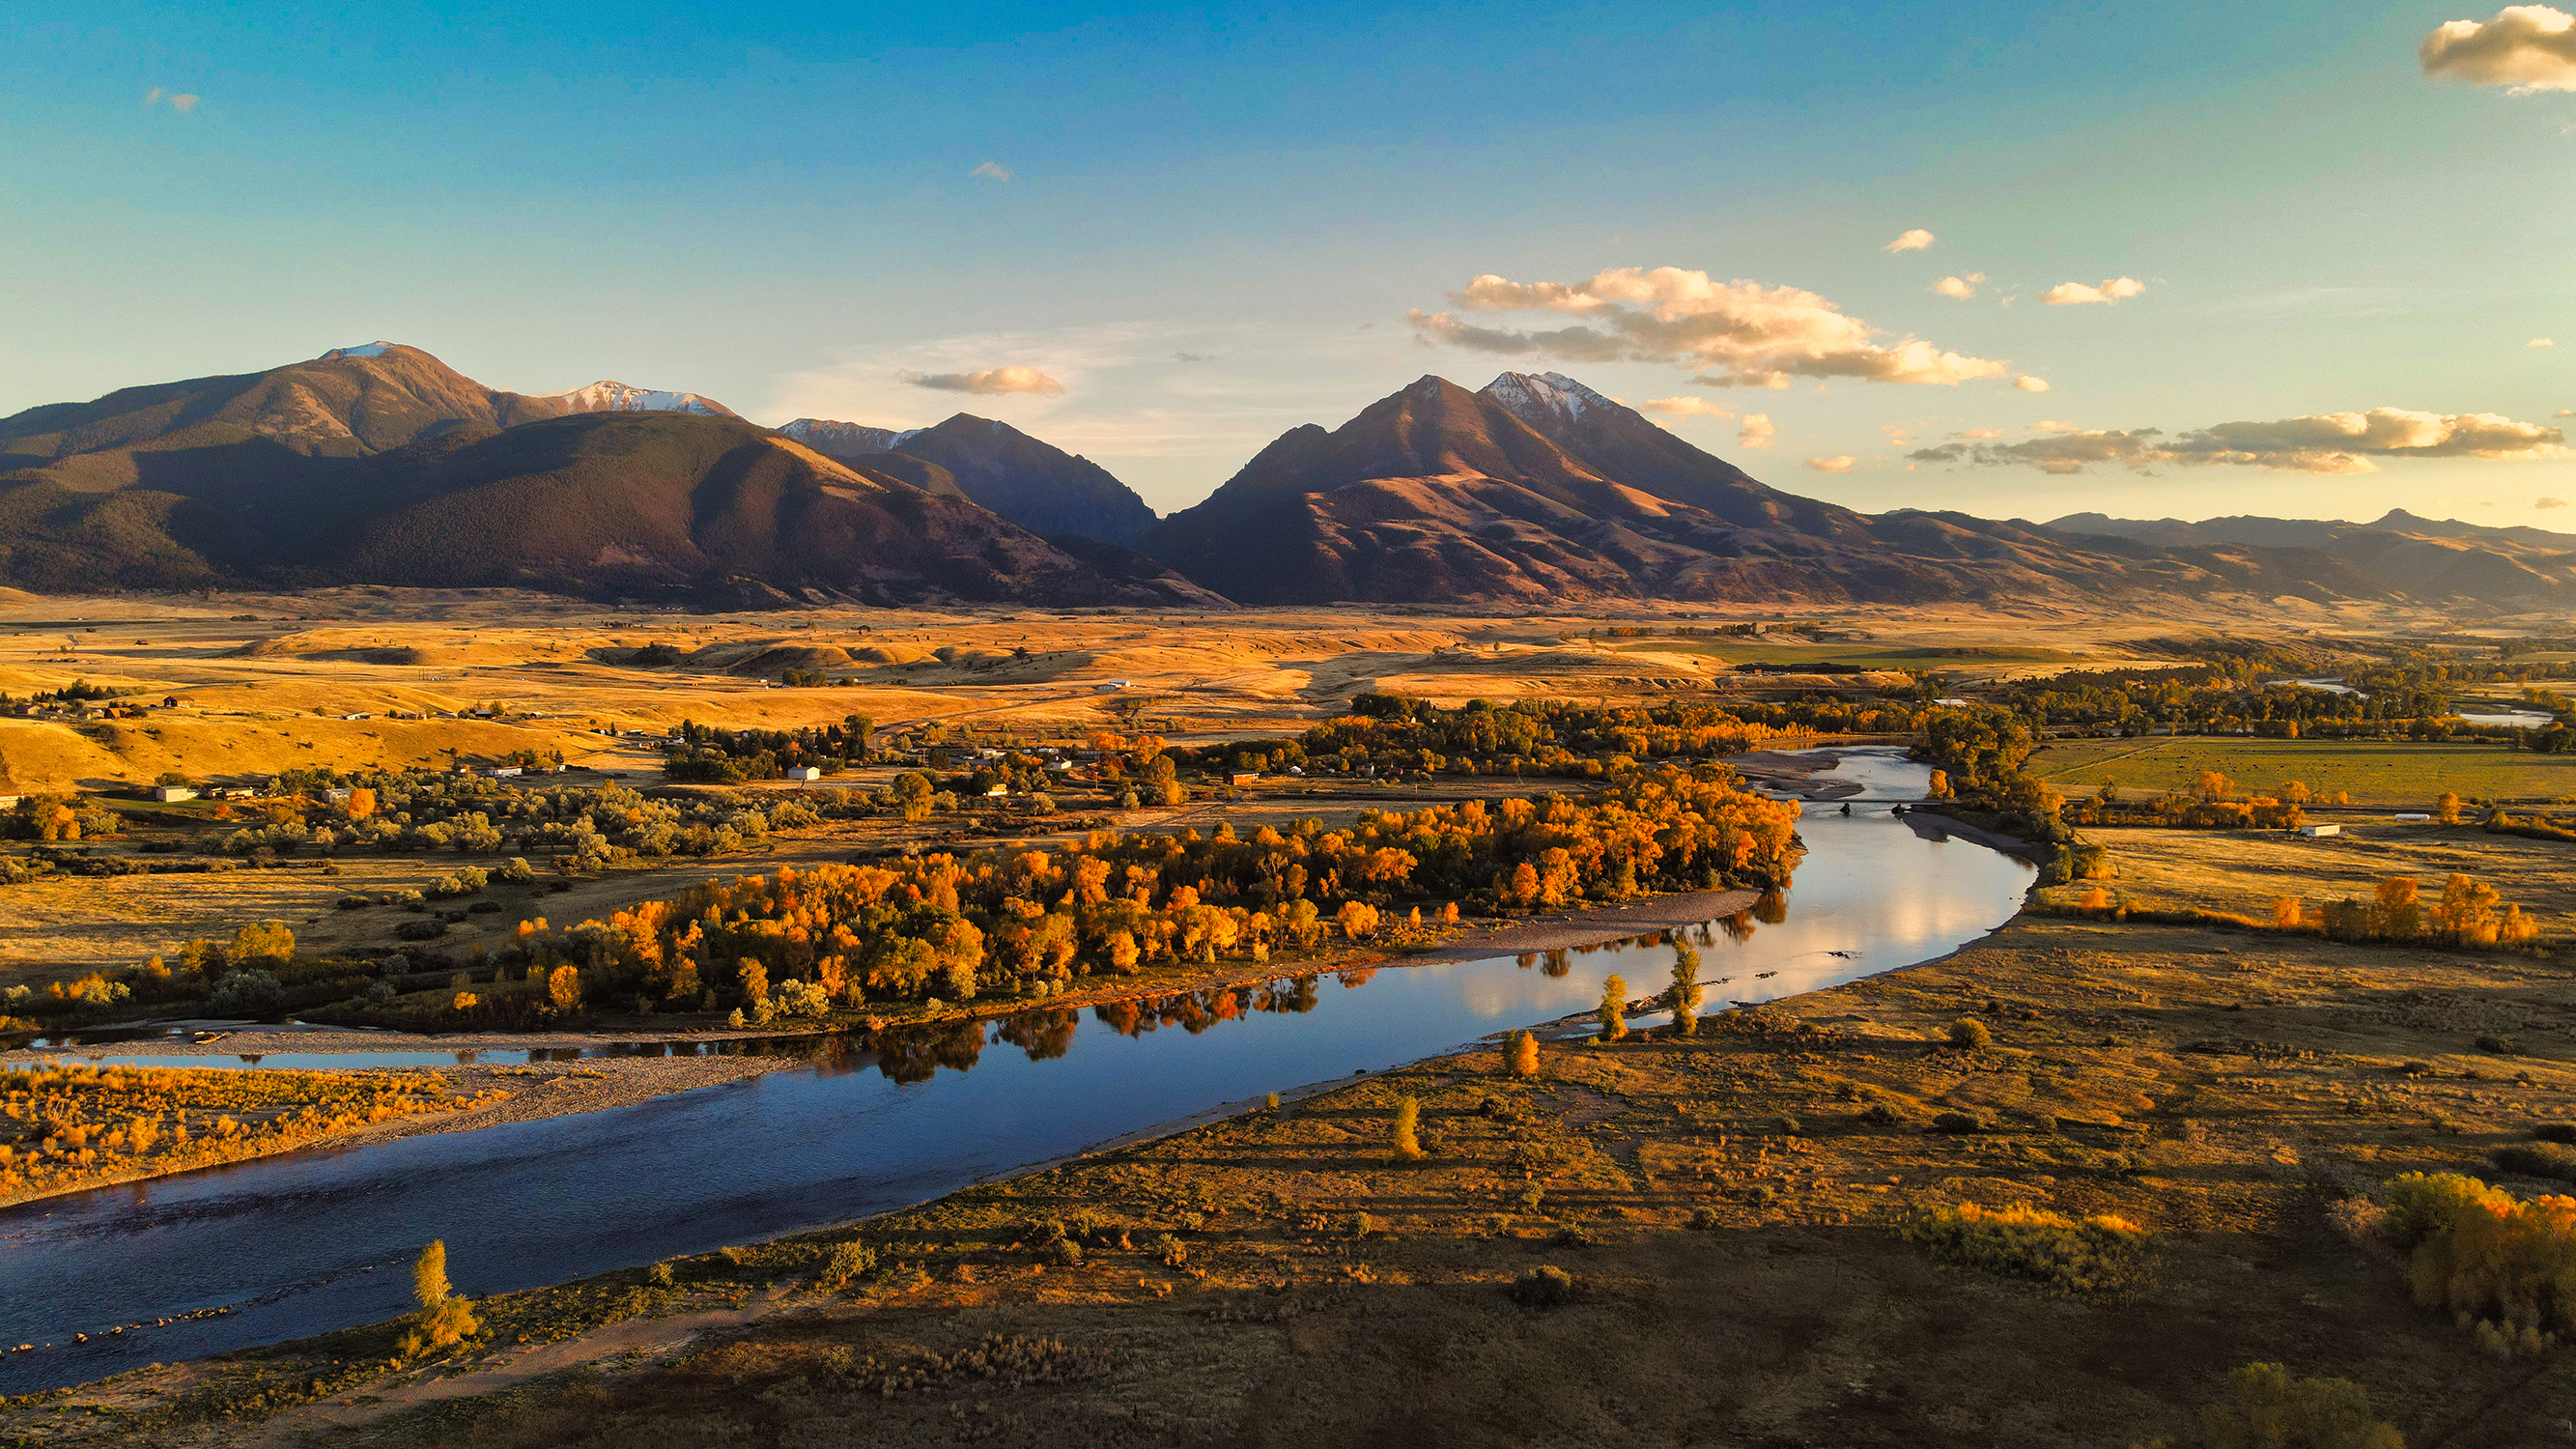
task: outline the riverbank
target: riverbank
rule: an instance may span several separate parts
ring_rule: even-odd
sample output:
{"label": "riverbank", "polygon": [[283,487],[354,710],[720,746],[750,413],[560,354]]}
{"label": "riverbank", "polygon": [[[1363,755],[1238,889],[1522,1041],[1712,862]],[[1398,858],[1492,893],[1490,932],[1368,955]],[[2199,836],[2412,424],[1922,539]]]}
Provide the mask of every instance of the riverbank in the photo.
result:
{"label": "riverbank", "polygon": [[[617,1333],[460,1360],[501,1393],[410,1407],[399,1384],[376,1406],[354,1384],[243,1439],[338,1426],[346,1443],[511,1449],[882,1442],[1059,1443],[1313,1445],[1571,1442],[1959,1446],[2037,1442],[2109,1449],[2188,1430],[2236,1366],[2259,1360],[2360,1384],[2409,1441],[2481,1449],[2555,1441],[2576,1380],[2568,1354],[2500,1361],[2442,1312],[2414,1306],[2402,1264],[2339,1231],[2332,1206],[2406,1171],[2460,1171],[2576,1101],[2576,1047],[2528,1036],[2507,1071],[2469,1038],[2500,1014],[2576,1021],[2576,982],[2534,961],[2027,915],[1947,959],[1709,1020],[1700,1037],[1547,1048],[1534,1077],[1512,1076],[1494,1049],[1453,1054],[1152,1142],[1093,1154],[855,1226],[674,1265],[675,1312],[789,1283],[766,1318],[612,1367]],[[1955,1204],[2120,1217],[2143,1232],[2138,1272],[2089,1288],[2023,1276],[2008,1254],[1972,1266],[1944,1259],[1896,1230]],[[856,1239],[880,1257],[853,1292],[814,1281],[830,1246]],[[254,1357],[263,1383],[309,1371],[318,1345]],[[1420,1103],[1420,1159],[1389,1152],[1402,1099]],[[1514,1298],[1542,1265],[1565,1274],[1553,1307]],[[1991,1040],[1956,1046],[1948,1027],[1969,1015]],[[2226,889],[2271,889],[2258,857]],[[139,1403],[151,1373],[99,1390]]]}
{"label": "riverbank", "polygon": [[[443,1084],[455,1107],[321,1132],[226,1160],[223,1167],[311,1148],[345,1148],[599,1112],[745,1080],[809,1061],[776,1031],[467,1033],[439,1035],[296,1024],[271,1028],[200,1023],[211,1028],[189,1038],[149,1037],[39,1053],[19,1051],[0,1056],[0,1069],[71,1065],[112,1058],[136,1058],[176,1068],[237,1060],[286,1054],[324,1060],[305,1070],[332,1071],[328,1058],[349,1058],[348,1071],[433,1076]],[[1396,955],[1358,948],[1293,962],[1223,962],[1132,977],[1102,978],[1043,1004],[1048,1011],[1076,1010],[1200,993],[1226,992],[1299,974],[1320,975],[1592,947],[1692,926],[1746,909],[1760,897],[1749,890],[1655,896],[1575,913],[1440,927],[1445,943]],[[371,1059],[414,1053],[549,1053],[587,1050],[604,1054],[512,1065],[464,1061],[377,1067]],[[11,1197],[5,1206],[205,1170],[202,1162],[154,1170],[146,1163],[109,1178]],[[1008,1003],[919,1014],[894,1029],[927,1028],[1004,1016],[1032,1009],[1033,1003]],[[813,1039],[852,1032],[863,1045],[875,1034],[853,1022],[792,1034]],[[707,1048],[753,1040],[776,1043],[787,1050],[717,1053]],[[657,1047],[680,1047],[670,1054],[643,1054]]]}

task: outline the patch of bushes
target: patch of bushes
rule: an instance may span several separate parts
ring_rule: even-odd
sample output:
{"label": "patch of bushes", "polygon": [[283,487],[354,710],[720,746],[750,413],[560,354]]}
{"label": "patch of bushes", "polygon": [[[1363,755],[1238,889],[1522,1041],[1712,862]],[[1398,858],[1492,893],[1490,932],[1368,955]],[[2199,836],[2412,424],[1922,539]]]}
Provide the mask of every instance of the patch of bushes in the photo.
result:
{"label": "patch of bushes", "polygon": [[1989,1210],[1973,1203],[1932,1209],[1909,1223],[1900,1231],[1944,1261],[2032,1279],[2067,1294],[2123,1296],[2142,1290],[2152,1279],[2155,1258],[2147,1233],[2124,1219],[2106,1214],[2077,1219],[2022,1203]]}
{"label": "patch of bushes", "polygon": [[2411,1252],[2411,1282],[2419,1305],[2459,1313],[2464,1324],[2477,1319],[2481,1346],[2502,1357],[2538,1353],[2552,1345],[2557,1335],[2576,1332],[2576,1198],[2552,1195],[2521,1202],[2505,1191],[2459,1174],[2404,1174],[2387,1185],[2386,1208],[2376,1225],[2383,1240]]}
{"label": "patch of bushes", "polygon": [[2544,1140],[2526,1144],[2515,1144],[2497,1148],[2490,1155],[2490,1160],[2501,1170],[2522,1176],[2576,1182],[2576,1148]]}
{"label": "patch of bushes", "polygon": [[1931,1124],[1931,1130],[1946,1133],[1978,1133],[1987,1129],[1984,1120],[1971,1113],[1948,1109],[1936,1115]]}
{"label": "patch of bushes", "polygon": [[1572,1301],[1578,1296],[1579,1286],[1571,1274],[1551,1265],[1541,1265],[1520,1276],[1508,1290],[1514,1301],[1526,1307],[1546,1309],[1561,1306]]}

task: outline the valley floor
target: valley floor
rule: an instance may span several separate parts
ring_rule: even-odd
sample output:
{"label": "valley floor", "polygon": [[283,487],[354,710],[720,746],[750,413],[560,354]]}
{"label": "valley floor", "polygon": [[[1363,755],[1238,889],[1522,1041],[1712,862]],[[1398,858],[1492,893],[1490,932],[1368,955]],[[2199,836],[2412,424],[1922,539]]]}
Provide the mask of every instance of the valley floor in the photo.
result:
{"label": "valley floor", "polygon": [[[1707,1021],[1699,1038],[1547,1046],[1535,1077],[1512,1077],[1494,1049],[1440,1058],[1144,1144],[1097,1153],[858,1226],[672,1263],[667,1285],[639,1270],[482,1302],[488,1336],[450,1363],[388,1374],[389,1325],[12,1402],[0,1432],[53,1442],[540,1445],[1073,1444],[2125,1445],[2187,1429],[2247,1361],[2354,1380],[2416,1447],[2560,1443],[2576,1392],[2576,1356],[2495,1360],[2446,1314],[2414,1306],[2401,1262],[2337,1230],[2333,1206],[2408,1170],[2469,1170],[2538,1121],[2576,1118],[2576,980],[2562,959],[2031,913],[1944,960]],[[2568,888],[2562,855],[2465,831],[2345,862],[2252,849],[2242,836],[2107,831],[2123,884],[2171,905],[2230,911],[2444,853],[2520,900]],[[2156,1269],[2124,1292],[2061,1294],[2036,1281],[1942,1262],[1896,1231],[1917,1213],[1957,1202],[2121,1215],[2150,1232]],[[845,1291],[816,1280],[830,1246],[856,1237],[878,1252],[878,1268]],[[1572,1275],[1570,1303],[1529,1308],[1507,1290],[1541,1264]],[[1391,1158],[1391,1117],[1401,1096],[1421,1101],[1424,1159]],[[1990,1025],[1992,1044],[1961,1049],[1942,1037],[1962,1015]],[[419,1385],[471,1371],[458,1397]],[[1946,1111],[1985,1130],[1934,1130]]]}

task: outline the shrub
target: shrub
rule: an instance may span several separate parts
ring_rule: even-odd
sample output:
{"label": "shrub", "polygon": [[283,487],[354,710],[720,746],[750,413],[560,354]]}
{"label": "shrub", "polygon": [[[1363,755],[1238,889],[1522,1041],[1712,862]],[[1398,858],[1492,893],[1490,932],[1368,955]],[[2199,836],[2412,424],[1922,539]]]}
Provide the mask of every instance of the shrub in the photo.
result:
{"label": "shrub", "polygon": [[1549,1308],[1560,1306],[1573,1300],[1579,1291],[1576,1281],[1568,1272],[1551,1265],[1541,1265],[1522,1275],[1509,1290],[1514,1301],[1526,1307]]}
{"label": "shrub", "polygon": [[1395,1158],[1408,1161],[1419,1160],[1425,1155],[1418,1139],[1419,1105],[1418,1098],[1407,1096],[1399,1100],[1392,1128],[1392,1153]]}
{"label": "shrub", "polygon": [[2448,1230],[2424,1239],[2415,1250],[2411,1269],[2417,1302],[2540,1331],[2576,1332],[2576,1198],[2555,1195],[2518,1203],[2508,1195],[2491,1190],[2457,1212]]}
{"label": "shrub", "polygon": [[448,930],[448,924],[440,920],[405,921],[397,924],[395,934],[398,939],[409,941],[432,939],[442,935]]}
{"label": "shrub", "polygon": [[2554,1122],[2541,1124],[2534,1128],[2532,1134],[2536,1140],[2555,1143],[2576,1144],[2576,1122]]}
{"label": "shrub", "polygon": [[1931,1130],[1947,1133],[1975,1133],[1985,1131],[1986,1124],[1982,1119],[1971,1113],[1954,1110],[1945,1110],[1935,1116],[1931,1124]]}
{"label": "shrub", "polygon": [[1526,1030],[1514,1033],[1507,1051],[1507,1069],[1512,1076],[1525,1078],[1536,1075],[1539,1065],[1539,1048],[1534,1034]]}
{"label": "shrub", "polygon": [[1980,1049],[1991,1045],[1992,1037],[1990,1029],[1982,1022],[1972,1018],[1959,1018],[1946,1029],[1946,1038],[1952,1045],[1965,1049]]}
{"label": "shrub", "polygon": [[646,1280],[649,1285],[657,1287],[671,1287],[675,1281],[675,1273],[670,1263],[666,1260],[654,1262],[646,1271]]}
{"label": "shrub", "polygon": [[2576,1148],[2549,1142],[2535,1142],[2528,1144],[2514,1144],[2495,1149],[2489,1157],[2499,1169],[2522,1176],[2576,1182]]}
{"label": "shrub", "polygon": [[1083,1258],[1081,1246],[1068,1238],[1060,1238],[1049,1247],[1048,1253],[1057,1264],[1068,1267],[1081,1265]]}
{"label": "shrub", "polygon": [[2475,1045],[2484,1051],[2504,1055],[2518,1055],[2522,1053],[2522,1046],[2518,1039],[2508,1035],[2496,1034],[2484,1034],[2475,1039]]}
{"label": "shrub", "polygon": [[1623,978],[1612,974],[1604,983],[1602,1000],[1598,1009],[1601,1040],[1614,1042],[1621,1040],[1628,1034],[1623,1013],[1627,988]]}
{"label": "shrub", "polygon": [[[2219,1449],[2404,1449],[2402,1437],[2392,1425],[2374,1419],[2365,1391],[2343,1379],[2292,1379],[2282,1365],[2254,1362],[2230,1374],[2231,1400],[2204,1410],[2199,1443]],[[2144,1449],[2169,1449],[2173,1441],[2159,1439]]]}
{"label": "shrub", "polygon": [[877,1253],[860,1241],[852,1240],[835,1245],[827,1256],[823,1267],[817,1276],[817,1282],[828,1289],[838,1291],[846,1288],[860,1277],[874,1269],[877,1263]]}
{"label": "shrub", "polygon": [[1903,1234],[1946,1261],[2037,1280],[2063,1293],[2121,1295],[2141,1289],[2151,1277],[2154,1259],[2147,1233],[2117,1216],[2097,1215],[2079,1220],[2019,1203],[1993,1211],[1974,1204],[1936,1208],[1907,1224]]}
{"label": "shrub", "polygon": [[2448,1231],[2461,1214],[2471,1206],[2492,1200],[2510,1201],[2508,1196],[2474,1179],[2457,1174],[2408,1173],[2391,1181],[2386,1187],[2386,1211],[2381,1220],[2382,1238],[2401,1251],[2410,1251],[2428,1239]]}
{"label": "shrub", "polygon": [[208,999],[208,1010],[218,1017],[256,1017],[274,1009],[283,1002],[284,988],[277,978],[265,970],[244,970],[228,974],[217,982]]}

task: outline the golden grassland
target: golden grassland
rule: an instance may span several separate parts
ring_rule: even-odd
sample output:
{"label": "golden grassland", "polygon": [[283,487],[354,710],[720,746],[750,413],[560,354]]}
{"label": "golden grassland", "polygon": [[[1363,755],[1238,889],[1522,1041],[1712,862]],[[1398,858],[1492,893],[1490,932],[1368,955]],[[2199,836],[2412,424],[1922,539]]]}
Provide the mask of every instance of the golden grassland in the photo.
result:
{"label": "golden grassland", "polygon": [[179,1172],[293,1150],[393,1119],[473,1107],[481,1098],[457,1096],[434,1074],[378,1072],[279,1072],[74,1065],[0,1070],[0,1206],[37,1197]]}
{"label": "golden grassland", "polygon": [[[1624,698],[1727,684],[1728,663],[1825,660],[1940,670],[1961,680],[2136,658],[2124,641],[2207,626],[2282,628],[2277,615],[2249,615],[2250,600],[2108,616],[2042,607],[1776,609],[1644,602],[1555,615],[1473,616],[1414,609],[1337,608],[1200,613],[1143,610],[849,609],[706,616],[640,611],[515,592],[336,589],[292,597],[88,598],[0,597],[0,690],[23,696],[83,679],[182,707],[89,724],[0,719],[0,747],[21,785],[43,789],[147,784],[165,770],[198,777],[271,773],[300,765],[401,767],[559,748],[570,759],[620,760],[600,728],[662,730],[684,718],[738,727],[819,724],[862,712],[882,724],[935,718],[1083,730],[1106,723],[1118,698],[1099,691],[1111,679],[1155,700],[1155,716],[1210,729],[1271,728],[1307,722],[1358,688],[1389,689],[1448,700],[1560,695]],[[2435,621],[2358,607],[2299,620],[2306,628],[2377,628]],[[1763,640],[1714,640],[1671,631],[1755,618],[1776,626]],[[770,687],[786,667],[819,669],[852,685],[809,690]],[[392,712],[450,712],[504,705],[506,720],[391,719]],[[681,655],[678,665],[637,668],[630,652],[657,643]],[[1589,631],[1625,624],[1670,637],[1587,639]],[[1851,676],[1805,682],[1848,688]]]}
{"label": "golden grassland", "polygon": [[2542,754],[2479,742],[2296,741],[2197,737],[2058,741],[2033,752],[2027,769],[2067,794],[2085,794],[2108,782],[2135,798],[2173,790],[2195,795],[2200,772],[2213,769],[2231,778],[2242,793],[2269,793],[2288,780],[2299,780],[2325,801],[2345,792],[2355,804],[2426,810],[2444,791],[2470,798],[2544,802],[2576,797],[2576,756]]}
{"label": "golden grassland", "polygon": [[[2414,1445],[2499,1446],[2557,1442],[2576,1391],[2576,1353],[2498,1358],[2445,1311],[2415,1305],[2402,1261],[2338,1228],[2346,1202],[2407,1171],[2469,1170],[2543,1121],[2576,1118],[2576,982],[2561,956],[2337,944],[2302,935],[2031,915],[1942,961],[1708,1021],[1692,1040],[1551,1041],[1525,1078],[1493,1047],[1429,1061],[1140,1146],[1099,1153],[860,1225],[486,1302],[487,1335],[457,1360],[493,1391],[428,1404],[383,1366],[388,1326],[16,1402],[0,1431],[94,1441],[111,1406],[120,1442],[198,1442],[240,1433],[288,1443],[328,1409],[348,1443],[515,1445],[909,1443],[2124,1445],[2188,1429],[2245,1362],[2353,1380]],[[2571,885],[2548,847],[2473,833],[2354,840],[2335,853],[2200,832],[2106,832],[2123,884],[2175,907],[2258,914],[2273,899],[2453,864],[2560,915]],[[559,1370],[605,1323],[774,1303],[777,1309],[645,1361],[511,1379],[506,1364],[551,1338]],[[1404,1101],[1418,1103],[1420,1160],[1390,1151]],[[1565,1300],[1548,1307],[1541,1267],[1565,1275]]]}

